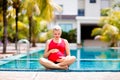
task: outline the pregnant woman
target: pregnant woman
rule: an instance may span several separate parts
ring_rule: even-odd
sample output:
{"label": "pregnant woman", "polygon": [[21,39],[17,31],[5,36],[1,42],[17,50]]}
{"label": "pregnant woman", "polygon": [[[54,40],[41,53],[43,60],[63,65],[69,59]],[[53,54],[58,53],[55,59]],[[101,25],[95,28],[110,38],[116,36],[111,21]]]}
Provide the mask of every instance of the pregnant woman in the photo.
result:
{"label": "pregnant woman", "polygon": [[69,44],[67,40],[62,38],[61,37],[62,31],[60,26],[56,25],[53,29],[53,38],[47,41],[46,43],[46,47],[44,53],[43,58],[40,58],[40,64],[41,64],[47,69],[66,69],[64,70],[68,69],[69,65],[70,65],[76,60],[75,56],[71,56],[70,53]]}

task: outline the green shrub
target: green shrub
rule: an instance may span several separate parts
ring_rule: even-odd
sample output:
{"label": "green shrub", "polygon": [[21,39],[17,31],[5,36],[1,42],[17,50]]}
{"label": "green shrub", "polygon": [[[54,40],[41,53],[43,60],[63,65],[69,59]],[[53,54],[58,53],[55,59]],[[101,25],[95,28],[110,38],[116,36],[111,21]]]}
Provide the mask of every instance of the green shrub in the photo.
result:
{"label": "green shrub", "polygon": [[64,32],[63,30],[62,35],[61,37],[67,39],[68,41],[68,42],[72,43],[76,43],[76,29],[73,29],[68,32]]}

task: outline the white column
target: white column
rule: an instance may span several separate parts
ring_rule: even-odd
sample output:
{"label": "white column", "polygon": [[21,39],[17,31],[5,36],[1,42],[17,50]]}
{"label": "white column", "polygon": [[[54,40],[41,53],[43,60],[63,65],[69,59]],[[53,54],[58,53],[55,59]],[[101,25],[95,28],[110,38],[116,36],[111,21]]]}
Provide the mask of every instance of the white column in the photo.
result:
{"label": "white column", "polygon": [[77,21],[77,44],[81,44],[81,28],[80,21]]}

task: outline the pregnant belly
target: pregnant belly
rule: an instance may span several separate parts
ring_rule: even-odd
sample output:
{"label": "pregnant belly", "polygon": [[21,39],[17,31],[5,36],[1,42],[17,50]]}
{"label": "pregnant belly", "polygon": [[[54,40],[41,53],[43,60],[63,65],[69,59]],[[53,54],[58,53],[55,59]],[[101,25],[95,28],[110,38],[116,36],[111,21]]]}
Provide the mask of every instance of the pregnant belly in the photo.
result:
{"label": "pregnant belly", "polygon": [[55,62],[59,59],[64,56],[63,53],[62,53],[59,51],[60,52],[52,53],[48,56],[48,59],[54,62]]}

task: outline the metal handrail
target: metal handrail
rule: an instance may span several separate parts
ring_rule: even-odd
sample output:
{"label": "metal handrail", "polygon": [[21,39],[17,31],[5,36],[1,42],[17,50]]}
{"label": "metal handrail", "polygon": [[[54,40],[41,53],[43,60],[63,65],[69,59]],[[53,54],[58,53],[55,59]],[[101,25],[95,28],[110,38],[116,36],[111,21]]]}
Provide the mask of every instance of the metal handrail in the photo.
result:
{"label": "metal handrail", "polygon": [[18,41],[17,45],[18,47],[17,54],[18,54],[22,53],[20,51],[20,44],[25,43],[27,44],[27,54],[28,54],[30,49],[30,45],[29,41],[25,39],[22,39]]}
{"label": "metal handrail", "polygon": [[[27,44],[27,52],[26,50],[27,54],[27,60],[26,58],[27,62],[27,65],[26,65],[29,70],[30,65],[29,64],[29,57],[30,45],[29,41],[25,39],[20,39],[22,40],[19,40],[17,44],[18,48],[17,50],[17,54],[18,54],[22,53],[20,51],[20,46],[21,48],[20,44],[25,43]],[[17,64],[20,64],[18,61]]]}

